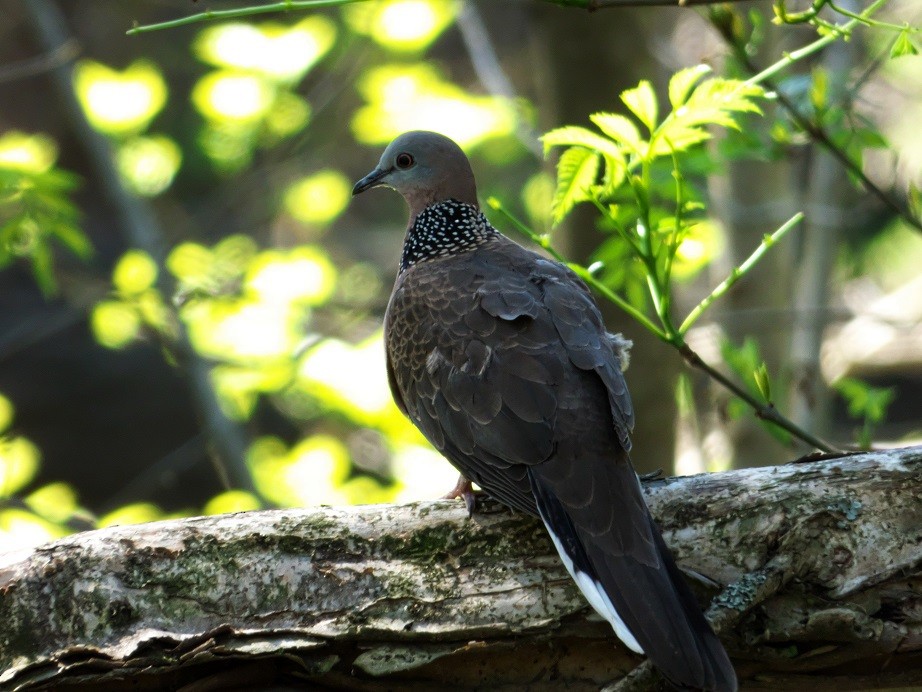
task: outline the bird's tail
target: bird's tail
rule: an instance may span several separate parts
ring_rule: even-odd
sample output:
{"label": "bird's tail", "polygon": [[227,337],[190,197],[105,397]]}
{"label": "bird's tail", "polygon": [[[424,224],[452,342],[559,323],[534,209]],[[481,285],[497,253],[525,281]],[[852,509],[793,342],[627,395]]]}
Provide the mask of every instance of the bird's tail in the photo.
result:
{"label": "bird's tail", "polygon": [[651,518],[647,513],[659,558],[659,565],[651,566],[616,551],[606,550],[599,541],[577,527],[561,502],[532,474],[532,484],[539,512],[565,565],[594,609],[611,624],[619,638],[636,653],[645,653],[666,679],[680,689],[705,690],[712,692],[737,692],[736,673],[721,643],[709,625]]}

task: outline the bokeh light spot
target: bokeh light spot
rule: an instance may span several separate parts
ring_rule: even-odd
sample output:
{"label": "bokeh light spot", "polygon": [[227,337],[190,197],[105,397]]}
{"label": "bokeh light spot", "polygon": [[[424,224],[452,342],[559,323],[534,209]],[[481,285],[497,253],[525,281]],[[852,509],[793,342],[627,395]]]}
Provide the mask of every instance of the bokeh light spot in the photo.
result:
{"label": "bokeh light spot", "polygon": [[357,87],[368,103],[357,111],[352,121],[353,132],[359,142],[378,145],[388,142],[399,134],[408,130],[434,130],[452,138],[463,147],[471,147],[489,138],[511,134],[515,126],[516,116],[514,105],[506,99],[496,97],[471,95],[452,83],[444,81],[436,69],[422,63],[400,66],[390,65],[373,68],[364,74]]}
{"label": "bokeh light spot", "polygon": [[262,300],[272,302],[295,302],[313,305],[325,302],[332,293],[335,284],[336,270],[324,252],[318,247],[302,246],[289,251],[265,251],[258,256],[249,268],[245,281],[247,288],[258,296]]}
{"label": "bokeh light spot", "polygon": [[103,346],[113,349],[120,349],[130,344],[138,335],[141,325],[141,320],[137,311],[131,306],[120,301],[111,300],[98,302],[93,308],[90,318],[90,325],[95,338]]}
{"label": "bokeh light spot", "polygon": [[722,249],[722,240],[721,229],[717,223],[709,220],[702,220],[691,225],[677,250],[673,267],[673,274],[678,280],[689,280],[715,258]]}
{"label": "bokeh light spot", "polygon": [[380,332],[355,347],[335,339],[328,339],[312,349],[302,360],[299,375],[306,380],[307,386],[319,386],[325,388],[345,407],[357,409],[359,413],[372,417],[381,413],[391,405],[391,397],[385,374],[384,350]]}
{"label": "bokeh light spot", "polygon": [[12,422],[14,414],[14,408],[10,400],[0,394],[0,433],[7,429]]}
{"label": "bokeh light spot", "polygon": [[455,18],[458,8],[458,3],[445,0],[391,0],[384,2],[355,4],[346,8],[345,16],[353,30],[368,35],[376,42],[392,50],[413,51],[421,50],[433,42]]}
{"label": "bokeh light spot", "polygon": [[40,453],[37,447],[24,437],[13,437],[11,438],[0,438],[0,497],[7,497],[19,491],[32,481],[39,468]]}
{"label": "bokeh light spot", "polygon": [[211,515],[233,513],[260,509],[261,505],[260,501],[251,493],[239,490],[231,490],[220,494],[211,499],[204,507],[203,512],[206,515]]}
{"label": "bokeh light spot", "polygon": [[62,523],[71,518],[78,509],[77,495],[72,487],[62,482],[57,482],[46,485],[31,493],[24,500],[25,504],[37,514],[46,520],[56,523]]}
{"label": "bokeh light spot", "polygon": [[54,163],[57,157],[57,148],[54,141],[48,136],[41,134],[30,135],[16,130],[4,133],[0,138],[0,168],[16,170],[33,173],[40,173],[48,170]]}
{"label": "bokeh light spot", "polygon": [[98,526],[102,528],[110,526],[138,524],[156,521],[164,517],[163,511],[154,504],[146,502],[139,502],[120,507],[99,519]]}
{"label": "bokeh light spot", "polygon": [[192,90],[192,100],[195,106],[206,118],[219,121],[253,121],[262,118],[273,103],[274,90],[264,79],[255,74],[226,70],[220,70],[208,74],[201,78]]}
{"label": "bokeh light spot", "polygon": [[351,195],[351,185],[345,175],[335,170],[323,170],[299,180],[288,187],[283,198],[284,207],[294,218],[308,224],[323,224],[328,223],[340,215],[348,203]]}
{"label": "bokeh light spot", "polygon": [[100,131],[113,135],[124,135],[143,130],[167,102],[167,86],[159,70],[154,64],[144,60],[137,60],[120,72],[98,62],[86,60],[78,63],[75,69],[75,89],[90,122]]}
{"label": "bokeh light spot", "polygon": [[254,71],[278,81],[296,82],[332,47],[336,37],[336,25],[325,17],[317,15],[306,18],[291,26],[274,23],[253,24],[231,23],[208,28],[201,32],[194,43],[194,49],[201,59],[215,66]]}
{"label": "bokeh light spot", "polygon": [[158,272],[157,265],[147,253],[140,250],[129,250],[119,259],[113,272],[113,283],[116,289],[127,294],[135,294],[140,293],[152,287],[157,278]]}
{"label": "bokeh light spot", "polygon": [[139,136],[124,143],[118,150],[117,161],[119,172],[133,191],[144,196],[154,196],[160,194],[170,186],[181,164],[182,154],[180,147],[171,139],[163,136],[153,136],[143,137]]}

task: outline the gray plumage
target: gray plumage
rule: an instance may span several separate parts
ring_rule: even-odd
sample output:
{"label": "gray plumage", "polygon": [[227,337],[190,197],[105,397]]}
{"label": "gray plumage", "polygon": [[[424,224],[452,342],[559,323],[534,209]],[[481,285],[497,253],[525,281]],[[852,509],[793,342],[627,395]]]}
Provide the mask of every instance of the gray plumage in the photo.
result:
{"label": "gray plumage", "polygon": [[626,358],[625,340],[606,332],[598,309],[586,286],[570,269],[513,243],[493,228],[479,210],[473,173],[464,152],[448,138],[429,132],[409,132],[395,139],[386,149],[377,168],[355,185],[354,194],[379,185],[395,188],[409,202],[410,218],[401,266],[386,313],[385,334],[389,383],[397,404],[430,441],[468,479],[505,504],[542,518],[561,556],[588,600],[630,648],[646,653],[664,676],[679,688],[728,691],[737,689],[733,668],[684,581],[649,514],[628,456],[634,414],[621,367]]}

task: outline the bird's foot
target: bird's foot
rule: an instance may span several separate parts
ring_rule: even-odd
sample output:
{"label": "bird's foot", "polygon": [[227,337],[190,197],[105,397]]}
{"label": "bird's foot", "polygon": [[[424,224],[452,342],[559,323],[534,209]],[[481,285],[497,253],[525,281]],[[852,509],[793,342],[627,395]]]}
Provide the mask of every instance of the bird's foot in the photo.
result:
{"label": "bird's foot", "polygon": [[639,478],[641,482],[645,482],[659,479],[663,477],[664,472],[662,468],[659,468],[653,471],[643,474],[639,474]]}
{"label": "bird's foot", "polygon": [[444,495],[441,499],[452,499],[463,498],[470,518],[476,509],[477,499],[477,495],[473,490],[471,481],[466,478],[461,474],[455,486],[449,493]]}

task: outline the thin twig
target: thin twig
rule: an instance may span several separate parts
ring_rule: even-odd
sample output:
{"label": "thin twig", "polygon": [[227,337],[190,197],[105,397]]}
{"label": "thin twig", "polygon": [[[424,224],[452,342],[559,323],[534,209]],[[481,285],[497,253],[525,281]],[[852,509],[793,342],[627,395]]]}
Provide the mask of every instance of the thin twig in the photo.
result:
{"label": "thin twig", "polygon": [[699,355],[684,342],[680,344],[673,344],[689,365],[704,372],[750,406],[754,411],[756,416],[772,423],[820,450],[829,453],[836,453],[841,451],[830,443],[802,429],[781,414],[773,404],[762,402],[722,373],[701,359]]}
{"label": "thin twig", "polygon": [[253,6],[223,10],[208,10],[181,18],[153,24],[136,26],[126,32],[127,35],[134,35],[210,21],[234,19],[272,13],[287,12],[293,10],[309,10],[358,3],[367,0],[283,0],[285,1]]}
{"label": "thin twig", "polygon": [[678,330],[680,334],[685,334],[690,327],[695,323],[714,301],[722,296],[760,260],[765,253],[789,231],[804,219],[803,212],[798,212],[777,230],[770,235],[766,236],[753,253],[742,263],[731,271],[728,277],[722,282],[692,310],[681,324]]}

